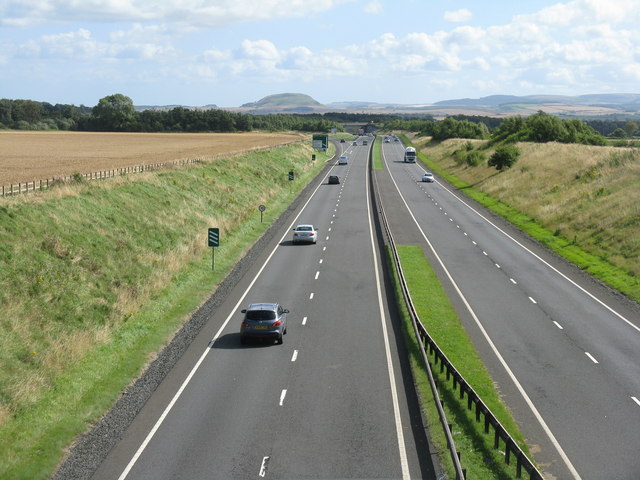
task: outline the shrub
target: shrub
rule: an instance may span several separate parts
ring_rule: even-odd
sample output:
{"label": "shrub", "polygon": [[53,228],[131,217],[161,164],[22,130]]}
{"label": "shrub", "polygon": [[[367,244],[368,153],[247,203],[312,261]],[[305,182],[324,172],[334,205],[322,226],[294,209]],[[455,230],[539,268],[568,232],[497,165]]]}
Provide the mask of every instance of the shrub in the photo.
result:
{"label": "shrub", "polygon": [[518,147],[512,144],[505,145],[502,145],[496,148],[495,152],[490,156],[488,163],[489,166],[494,166],[499,171],[509,168],[514,165],[520,154]]}
{"label": "shrub", "polygon": [[466,155],[465,162],[470,166],[478,166],[482,164],[486,161],[486,153],[481,151],[471,151]]}

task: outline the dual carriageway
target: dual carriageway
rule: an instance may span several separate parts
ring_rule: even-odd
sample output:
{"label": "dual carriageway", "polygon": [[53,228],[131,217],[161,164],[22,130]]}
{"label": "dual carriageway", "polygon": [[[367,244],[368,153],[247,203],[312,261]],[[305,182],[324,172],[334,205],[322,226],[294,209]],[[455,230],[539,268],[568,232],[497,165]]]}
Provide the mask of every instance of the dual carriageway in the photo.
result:
{"label": "dual carriageway", "polygon": [[[396,243],[420,246],[440,277],[464,325],[528,441],[537,463],[549,479],[640,479],[640,319],[633,305],[577,271],[441,181],[422,184],[423,165],[404,163],[401,143],[382,143],[383,171],[370,169],[370,146],[337,144],[349,158],[348,165],[330,165],[283,230],[253,264],[130,425],[125,434],[93,474],[93,479],[330,478],[436,478],[441,473],[423,426],[388,281],[385,277],[383,251],[372,204],[371,178],[374,174]],[[284,345],[239,345],[240,310],[250,303],[275,300],[290,310]],[[291,245],[291,229],[301,223],[312,223],[320,230],[317,245]],[[327,185],[328,174],[339,175],[340,185]]]}

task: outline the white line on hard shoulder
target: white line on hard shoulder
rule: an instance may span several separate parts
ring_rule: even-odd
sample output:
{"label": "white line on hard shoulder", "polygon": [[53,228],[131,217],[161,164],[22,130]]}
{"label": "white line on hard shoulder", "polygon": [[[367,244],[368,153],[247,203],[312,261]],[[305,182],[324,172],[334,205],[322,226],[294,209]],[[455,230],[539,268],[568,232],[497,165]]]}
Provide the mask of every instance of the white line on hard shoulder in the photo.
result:
{"label": "white line on hard shoulder", "polygon": [[528,297],[531,302],[535,304],[537,304],[536,300],[529,296],[530,297]]}
{"label": "white line on hard shoulder", "polygon": [[553,321],[553,322],[558,328],[562,330],[563,328],[557,321]]}
{"label": "white line on hard shoulder", "polygon": [[283,403],[287,393],[287,390],[285,389],[283,389],[280,396],[279,406],[283,406]]}
{"label": "white line on hard shoulder", "polygon": [[298,354],[298,350],[294,350],[291,360],[293,362],[295,362],[297,358]]}
{"label": "white line on hard shoulder", "polygon": [[586,355],[596,364],[600,363],[588,352],[585,352]]}
{"label": "white line on hard shoulder", "polygon": [[490,225],[546,266],[556,273],[590,298],[599,304],[624,322],[629,326],[639,332],[640,332],[640,328],[626,318],[611,307],[579,285],[531,250],[499,227],[447,188],[442,186],[444,190]]}
{"label": "white line on hard shoulder", "polygon": [[305,316],[304,318],[303,316],[302,325],[306,325],[307,319],[308,317]]}

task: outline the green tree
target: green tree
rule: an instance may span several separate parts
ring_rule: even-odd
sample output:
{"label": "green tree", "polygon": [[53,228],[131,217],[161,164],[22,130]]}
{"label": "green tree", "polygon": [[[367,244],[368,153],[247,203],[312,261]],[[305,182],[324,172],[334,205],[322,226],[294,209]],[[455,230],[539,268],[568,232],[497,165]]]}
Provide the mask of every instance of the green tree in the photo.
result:
{"label": "green tree", "polygon": [[626,133],[628,137],[632,137],[637,134],[640,129],[638,125],[635,121],[630,120],[625,123],[625,124],[623,128]]}
{"label": "green tree", "polygon": [[495,167],[499,171],[501,171],[510,168],[517,160],[520,154],[520,151],[516,145],[512,144],[503,144],[505,145],[498,146],[489,159],[488,165]]}
{"label": "green tree", "polygon": [[98,104],[93,108],[92,115],[94,119],[96,127],[102,130],[113,131],[128,131],[133,129],[136,123],[135,110],[131,98],[122,94],[115,94],[100,99]]}

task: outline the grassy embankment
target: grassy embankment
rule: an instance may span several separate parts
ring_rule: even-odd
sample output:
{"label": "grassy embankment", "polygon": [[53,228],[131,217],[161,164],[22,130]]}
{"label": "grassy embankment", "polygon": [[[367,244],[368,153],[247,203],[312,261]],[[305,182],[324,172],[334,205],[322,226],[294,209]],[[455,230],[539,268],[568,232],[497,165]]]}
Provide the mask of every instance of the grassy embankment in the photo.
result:
{"label": "grassy embankment", "polygon": [[[443,351],[491,410],[524,451],[528,452],[524,437],[502,401],[489,374],[478,355],[436,275],[419,246],[398,246],[398,253],[415,308],[423,324]],[[467,470],[468,478],[481,479],[515,479],[515,462],[510,466],[504,463],[504,445],[498,450],[493,449],[493,435],[484,434],[483,422],[475,422],[475,412],[467,410],[466,399],[460,401],[458,390],[454,390],[451,380],[446,378],[446,373],[436,368],[433,372],[448,420],[453,426],[452,431],[457,450],[461,455],[462,466]],[[455,473],[427,374],[423,367],[418,340],[414,333],[412,324],[404,303],[395,271],[393,275],[396,295],[403,324],[403,330],[414,380],[429,433],[449,478],[455,478]],[[388,251],[388,262],[393,271],[391,255]]]}
{"label": "grassy embankment", "polygon": [[[126,176],[105,181],[62,186],[37,194],[0,200],[0,303],[2,310],[0,333],[0,478],[33,479],[49,477],[59,461],[66,446],[112,405],[120,392],[128,385],[214,289],[249,247],[324,165],[328,155],[316,152],[318,162],[310,163],[311,148],[306,143],[212,161],[198,166]],[[211,251],[206,245],[207,227],[220,227],[221,245],[216,252],[216,273],[211,271]],[[263,224],[257,209],[259,204],[267,205]],[[296,179],[291,186],[286,172],[296,170]]]}
{"label": "grassy embankment", "polygon": [[475,167],[456,162],[453,153],[470,143],[477,150],[484,142],[454,139],[432,144],[426,139],[414,138],[415,145],[421,153],[420,158],[429,168],[463,191],[472,198],[504,217],[519,228],[595,277],[636,301],[640,301],[640,150],[636,149],[552,143],[543,144],[529,143],[517,144],[522,153],[514,167],[501,173],[484,165]]}

